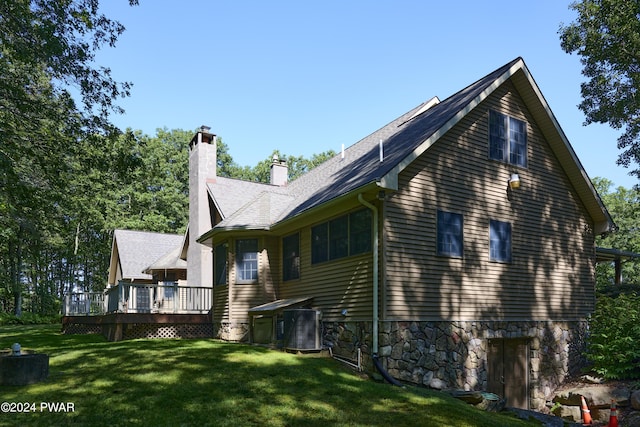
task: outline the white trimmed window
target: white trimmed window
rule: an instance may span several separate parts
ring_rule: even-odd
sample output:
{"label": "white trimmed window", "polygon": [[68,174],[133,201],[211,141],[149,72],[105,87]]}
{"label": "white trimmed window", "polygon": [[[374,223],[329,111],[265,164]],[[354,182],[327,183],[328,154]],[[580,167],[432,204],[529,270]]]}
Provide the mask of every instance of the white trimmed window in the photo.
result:
{"label": "white trimmed window", "polygon": [[245,284],[257,283],[258,279],[258,239],[242,239],[236,241],[236,283]]}
{"label": "white trimmed window", "polygon": [[525,122],[494,111],[490,109],[489,116],[489,155],[490,159],[498,160],[510,164],[523,167],[527,167],[527,126]]}
{"label": "white trimmed window", "polygon": [[490,260],[500,262],[511,262],[511,242],[512,232],[510,223],[494,220],[490,220]]}
{"label": "white trimmed window", "polygon": [[442,256],[461,257],[463,256],[463,218],[462,214],[455,213],[438,210],[437,213],[437,254]]}

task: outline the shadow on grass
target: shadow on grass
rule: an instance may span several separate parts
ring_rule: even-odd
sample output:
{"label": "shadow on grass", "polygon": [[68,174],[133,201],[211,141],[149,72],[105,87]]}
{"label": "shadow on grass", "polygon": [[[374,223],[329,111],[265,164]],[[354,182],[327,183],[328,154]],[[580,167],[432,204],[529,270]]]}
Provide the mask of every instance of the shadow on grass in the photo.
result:
{"label": "shadow on grass", "polygon": [[[231,344],[213,340],[136,340],[111,343],[98,336],[69,336],[59,334],[59,330],[47,327],[17,327],[14,331],[3,329],[0,333],[0,348],[17,336],[37,350],[44,349],[50,356],[50,376],[46,382],[23,387],[4,387],[0,389],[0,401],[36,403],[36,413],[0,413],[0,425],[50,425],[213,426],[382,426],[391,425],[414,426],[507,426],[530,425],[508,417],[480,412],[443,394],[423,390],[401,389],[363,379],[331,359],[299,356],[241,344]],[[74,411],[70,413],[40,412],[40,402],[72,402]]]}

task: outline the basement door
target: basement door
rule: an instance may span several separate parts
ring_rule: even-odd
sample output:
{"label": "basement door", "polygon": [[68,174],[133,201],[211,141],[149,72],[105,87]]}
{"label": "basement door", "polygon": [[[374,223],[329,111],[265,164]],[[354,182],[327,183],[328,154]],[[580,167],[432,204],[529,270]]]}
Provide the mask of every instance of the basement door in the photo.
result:
{"label": "basement door", "polygon": [[528,353],[529,347],[527,339],[489,339],[487,359],[488,367],[488,391],[503,396],[506,400],[506,406],[524,409],[529,409],[528,374]]}

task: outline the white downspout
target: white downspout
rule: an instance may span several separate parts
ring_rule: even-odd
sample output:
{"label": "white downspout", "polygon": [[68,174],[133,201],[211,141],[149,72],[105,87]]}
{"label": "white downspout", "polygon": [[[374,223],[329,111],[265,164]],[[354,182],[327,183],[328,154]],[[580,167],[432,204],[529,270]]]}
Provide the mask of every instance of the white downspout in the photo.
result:
{"label": "white downspout", "polygon": [[366,201],[360,192],[358,195],[358,201],[363,205],[371,210],[373,214],[373,326],[373,333],[372,354],[377,356],[378,352],[378,325],[379,319],[378,300],[379,276],[378,272],[379,254],[378,241],[379,237],[378,226],[378,209],[372,204]]}

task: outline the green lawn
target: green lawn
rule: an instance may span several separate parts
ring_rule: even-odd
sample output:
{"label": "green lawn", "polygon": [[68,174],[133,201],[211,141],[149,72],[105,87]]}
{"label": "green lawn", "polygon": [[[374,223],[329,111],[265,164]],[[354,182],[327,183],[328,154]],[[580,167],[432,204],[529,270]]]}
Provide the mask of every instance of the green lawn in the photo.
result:
{"label": "green lawn", "polygon": [[[96,335],[60,335],[58,325],[40,326],[0,326],[0,350],[7,349],[17,341],[23,348],[50,354],[50,374],[47,381],[29,386],[0,386],[0,402],[36,404],[34,413],[0,413],[0,426],[121,426],[420,426],[535,426],[506,415],[482,412],[442,393],[411,387],[403,389],[362,378],[332,359],[299,356],[246,345],[225,343],[211,339],[189,340],[136,340],[111,343]],[[40,409],[42,403],[71,402],[74,412],[64,413]]]}

